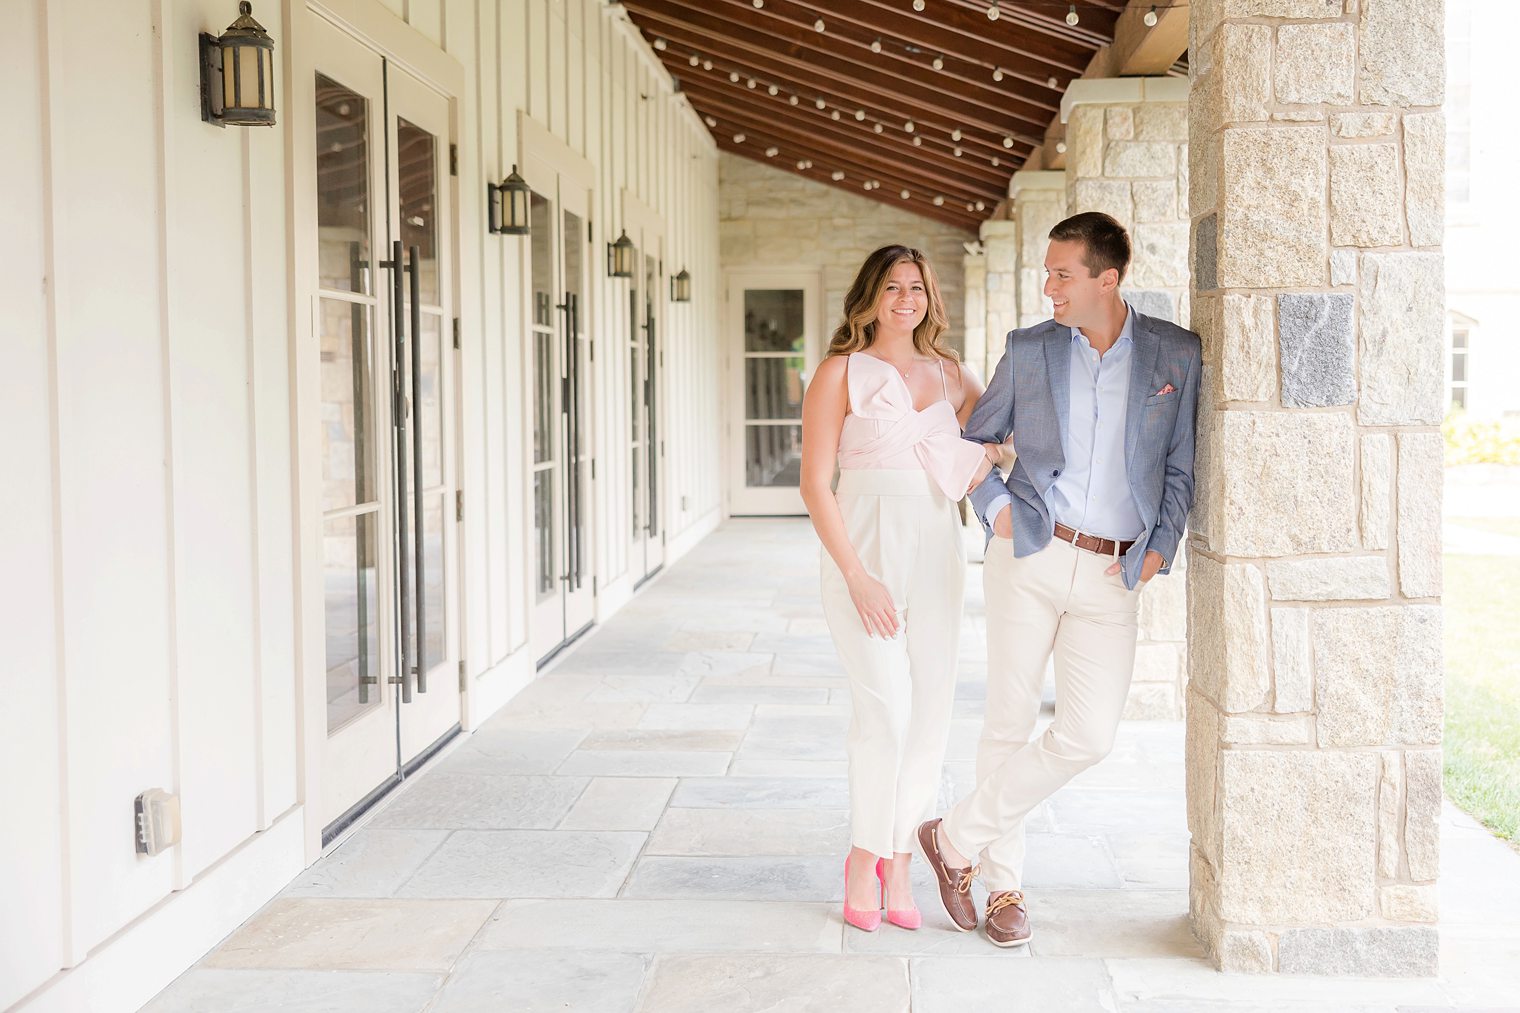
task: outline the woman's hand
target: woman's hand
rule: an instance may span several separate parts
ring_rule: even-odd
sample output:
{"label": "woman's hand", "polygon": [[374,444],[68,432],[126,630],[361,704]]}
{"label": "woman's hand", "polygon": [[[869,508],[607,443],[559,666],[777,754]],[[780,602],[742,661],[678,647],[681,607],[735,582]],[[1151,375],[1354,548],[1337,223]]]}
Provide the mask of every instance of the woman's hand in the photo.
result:
{"label": "woman's hand", "polygon": [[855,578],[847,578],[847,586],[853,603],[868,634],[885,638],[894,638],[899,630],[895,607],[888,589],[881,582],[863,573]]}
{"label": "woman's hand", "polygon": [[979,485],[991,472],[993,465],[993,461],[984,456],[984,460],[979,464],[968,485],[966,492],[968,493]]}

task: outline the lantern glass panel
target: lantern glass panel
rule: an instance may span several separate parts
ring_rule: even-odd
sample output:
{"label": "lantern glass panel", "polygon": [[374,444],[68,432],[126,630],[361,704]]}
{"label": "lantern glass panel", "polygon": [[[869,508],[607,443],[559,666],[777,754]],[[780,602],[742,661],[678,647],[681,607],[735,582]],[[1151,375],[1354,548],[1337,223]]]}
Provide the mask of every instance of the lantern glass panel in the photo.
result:
{"label": "lantern glass panel", "polygon": [[530,225],[529,192],[524,190],[512,190],[510,194],[511,201],[510,216],[506,221],[507,226],[526,230]]}
{"label": "lantern glass panel", "polygon": [[261,107],[259,85],[259,73],[261,64],[259,48],[250,46],[239,46],[234,49],[237,58],[240,84],[238,104],[240,108],[257,109]]}
{"label": "lantern glass panel", "polygon": [[274,81],[273,52],[272,48],[261,48],[259,52],[264,70],[263,74],[262,107],[272,112],[274,108]]}
{"label": "lantern glass panel", "polygon": [[223,100],[222,99],[223,113],[238,106],[236,91],[237,83],[237,48],[224,45],[218,49],[218,58],[221,62],[222,70]]}

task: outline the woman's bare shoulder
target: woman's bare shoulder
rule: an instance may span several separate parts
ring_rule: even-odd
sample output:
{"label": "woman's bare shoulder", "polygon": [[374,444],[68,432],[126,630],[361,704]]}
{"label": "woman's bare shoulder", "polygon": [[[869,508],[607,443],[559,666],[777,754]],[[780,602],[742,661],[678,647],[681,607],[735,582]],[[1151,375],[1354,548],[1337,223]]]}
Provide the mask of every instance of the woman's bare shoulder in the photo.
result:
{"label": "woman's bare shoulder", "polygon": [[843,383],[847,375],[848,356],[843,354],[833,354],[825,357],[815,370],[814,382],[833,383]]}

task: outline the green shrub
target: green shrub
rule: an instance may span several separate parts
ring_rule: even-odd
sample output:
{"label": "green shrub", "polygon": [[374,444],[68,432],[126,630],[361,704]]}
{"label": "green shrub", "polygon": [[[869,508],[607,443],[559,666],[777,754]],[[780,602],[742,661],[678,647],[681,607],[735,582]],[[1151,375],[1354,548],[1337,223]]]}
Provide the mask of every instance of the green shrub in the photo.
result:
{"label": "green shrub", "polygon": [[1520,465],[1520,419],[1507,418],[1499,421],[1486,422],[1469,419],[1463,412],[1455,411],[1448,415],[1442,427],[1445,444],[1445,462],[1447,466],[1486,463],[1508,465]]}

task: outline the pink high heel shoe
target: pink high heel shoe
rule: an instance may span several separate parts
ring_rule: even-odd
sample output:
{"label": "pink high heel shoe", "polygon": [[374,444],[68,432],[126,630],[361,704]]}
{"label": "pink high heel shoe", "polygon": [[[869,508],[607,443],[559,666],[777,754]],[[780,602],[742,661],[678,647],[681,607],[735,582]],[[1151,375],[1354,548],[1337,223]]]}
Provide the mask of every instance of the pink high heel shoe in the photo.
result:
{"label": "pink high heel shoe", "polygon": [[[909,930],[918,930],[922,924],[922,918],[920,910],[915,906],[910,908],[898,910],[886,909],[886,919],[890,923]],[[881,884],[882,907],[886,908],[886,890],[884,878],[883,860],[878,859],[876,870],[877,877]]]}
{"label": "pink high heel shoe", "polygon": [[[849,905],[847,890],[849,874],[849,858],[847,857],[845,865],[846,891],[846,897],[843,906],[843,918],[846,923],[867,932],[874,932],[879,928],[881,921],[881,914],[880,909],[868,911],[854,909]],[[880,877],[880,860],[878,860],[877,870]]]}

